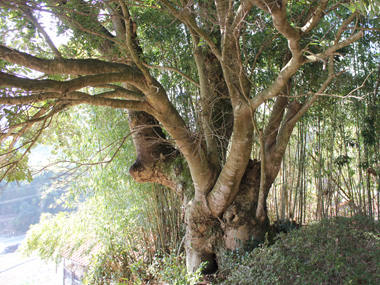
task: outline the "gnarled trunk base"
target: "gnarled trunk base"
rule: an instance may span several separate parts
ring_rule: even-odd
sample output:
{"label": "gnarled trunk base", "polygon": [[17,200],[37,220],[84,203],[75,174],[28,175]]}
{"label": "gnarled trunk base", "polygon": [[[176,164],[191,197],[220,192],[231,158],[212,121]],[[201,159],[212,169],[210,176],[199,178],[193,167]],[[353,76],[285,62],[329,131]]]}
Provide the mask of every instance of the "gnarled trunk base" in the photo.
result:
{"label": "gnarled trunk base", "polygon": [[186,244],[187,264],[189,271],[193,271],[197,270],[202,262],[208,262],[204,269],[204,273],[214,272],[219,268],[223,268],[223,256],[226,251],[246,250],[250,250],[265,240],[265,236],[269,228],[269,220],[267,216],[263,217],[255,217],[258,200],[260,180],[260,163],[256,161],[251,161],[247,168],[241,184],[239,192],[232,203],[223,214],[221,217],[212,217],[205,203],[201,201],[192,201],[187,205],[186,216]]}

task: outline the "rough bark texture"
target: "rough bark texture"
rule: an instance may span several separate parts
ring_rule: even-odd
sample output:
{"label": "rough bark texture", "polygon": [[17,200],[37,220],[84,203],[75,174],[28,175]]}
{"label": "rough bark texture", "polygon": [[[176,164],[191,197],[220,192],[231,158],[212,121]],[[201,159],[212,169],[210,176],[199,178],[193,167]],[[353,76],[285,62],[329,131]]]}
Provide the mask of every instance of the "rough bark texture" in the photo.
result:
{"label": "rough bark texture", "polygon": [[269,221],[267,217],[263,221],[255,218],[255,215],[258,202],[260,179],[260,162],[251,160],[248,165],[245,172],[240,185],[239,191],[234,200],[223,213],[221,217],[214,217],[202,203],[198,201],[192,201],[187,205],[186,220],[186,241],[187,261],[189,269],[193,271],[197,269],[202,262],[208,262],[205,272],[214,272],[218,267],[223,267],[223,258],[226,251],[246,250],[251,249],[255,246],[264,241],[269,225]]}
{"label": "rough bark texture", "polygon": [[[138,17],[139,9],[146,9],[143,5],[131,13],[127,1],[78,1],[79,6],[68,6],[71,1],[58,1],[58,6],[46,7],[32,1],[2,1],[0,7],[22,13],[44,36],[52,52],[50,58],[41,58],[0,44],[0,60],[42,72],[45,76],[67,75],[66,79],[30,79],[5,71],[0,71],[1,101],[2,106],[21,105],[19,120],[5,126],[0,135],[0,142],[12,141],[3,164],[7,168],[4,175],[13,170],[18,161],[11,161],[17,140],[33,127],[38,131],[29,143],[33,144],[53,116],[72,106],[86,104],[128,109],[130,128],[138,157],[128,171],[137,182],[152,182],[166,185],[182,197],[186,213],[186,247],[188,268],[193,272],[204,260],[209,262],[206,271],[213,271],[223,263],[223,252],[251,246],[264,239],[268,226],[266,200],[270,188],[280,169],[282,159],[293,129],[300,118],[325,91],[336,76],[333,57],[336,51],[360,39],[364,35],[354,27],[341,39],[343,34],[359,14],[353,13],[345,19],[336,19],[335,26],[325,30],[326,34],[333,33],[334,41],[328,46],[320,46],[317,55],[307,49],[316,45],[311,34],[329,10],[338,9],[339,5],[332,5],[328,0],[308,2],[312,12],[300,15],[301,20],[293,17],[301,7],[297,1],[247,0],[237,1],[217,0],[210,2],[160,0],[158,6],[153,5],[148,9],[155,9],[165,17],[170,17],[171,24],[181,22],[177,29],[190,35],[192,42],[186,52],[192,51],[192,57],[183,65],[194,71],[190,77],[172,66],[177,66],[176,58],[167,69],[178,73],[198,88],[201,108],[200,122],[191,123],[200,127],[196,130],[180,116],[165,88],[149,71],[150,63],[144,57],[144,47],[139,46],[138,31],[132,17]],[[287,49],[275,51],[285,58],[283,65],[274,67],[271,82],[264,85],[250,81],[252,74],[261,70],[250,70],[251,62],[244,49],[249,42],[244,39],[258,33],[265,36],[260,29],[269,25],[269,17],[272,30],[287,43]],[[86,38],[91,45],[96,46],[102,60],[64,58],[34,17],[33,10],[50,9],[54,14],[74,32]],[[306,63],[322,61],[328,72],[321,70],[324,80],[318,90],[300,103],[289,87],[290,80]],[[259,126],[256,121],[257,109],[270,100],[275,100],[267,125]],[[259,161],[251,159],[253,143],[256,138],[261,145]],[[43,106],[34,115],[23,116],[22,112],[37,104]],[[97,94],[87,93],[86,89],[104,90]],[[264,48],[264,44],[255,55],[255,64]],[[265,58],[260,68],[272,68],[264,65],[272,59]],[[159,56],[151,62],[168,63]],[[107,19],[96,13],[110,12]],[[196,96],[190,91],[188,96]],[[257,52],[248,48],[249,52]]]}

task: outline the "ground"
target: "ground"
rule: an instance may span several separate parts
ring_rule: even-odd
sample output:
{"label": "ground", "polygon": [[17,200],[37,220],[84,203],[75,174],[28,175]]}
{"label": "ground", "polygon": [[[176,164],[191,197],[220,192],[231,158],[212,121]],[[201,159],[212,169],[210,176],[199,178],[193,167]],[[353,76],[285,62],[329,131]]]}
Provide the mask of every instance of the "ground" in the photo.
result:
{"label": "ground", "polygon": [[25,258],[18,252],[17,252],[0,255],[0,281],[1,285],[61,285],[63,281],[63,273],[62,265],[56,266],[54,262],[46,263],[35,256]]}

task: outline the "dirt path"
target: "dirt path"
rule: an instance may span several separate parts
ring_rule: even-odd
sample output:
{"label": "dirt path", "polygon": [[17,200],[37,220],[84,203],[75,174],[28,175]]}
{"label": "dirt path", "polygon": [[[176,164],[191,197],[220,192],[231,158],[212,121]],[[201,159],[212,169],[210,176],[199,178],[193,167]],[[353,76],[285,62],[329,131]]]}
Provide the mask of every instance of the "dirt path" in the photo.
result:
{"label": "dirt path", "polygon": [[62,266],[57,266],[53,263],[46,264],[37,257],[33,257],[23,258],[19,252],[2,255],[0,255],[0,281],[1,285],[31,285],[29,284],[38,285],[61,285],[63,281],[62,270]]}

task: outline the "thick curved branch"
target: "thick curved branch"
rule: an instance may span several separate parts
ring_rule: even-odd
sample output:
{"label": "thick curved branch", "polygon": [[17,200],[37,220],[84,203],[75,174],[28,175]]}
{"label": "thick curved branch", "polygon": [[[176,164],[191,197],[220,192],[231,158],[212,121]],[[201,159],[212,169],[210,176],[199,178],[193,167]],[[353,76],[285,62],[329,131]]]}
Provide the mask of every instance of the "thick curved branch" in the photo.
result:
{"label": "thick curved branch", "polygon": [[325,10],[328,4],[329,0],[321,0],[320,3],[317,8],[313,13],[309,20],[306,23],[301,29],[301,30],[303,34],[307,34],[315,28],[324,16]]}
{"label": "thick curved branch", "polygon": [[270,87],[265,90],[254,97],[251,101],[252,108],[255,109],[260,105],[270,99],[276,97],[280,93],[282,89],[286,84],[289,79],[304,63],[309,62],[314,62],[319,60],[324,59],[333,54],[338,50],[344,47],[349,45],[364,36],[364,32],[360,31],[341,42],[336,44],[329,48],[325,52],[314,55],[306,55],[304,59],[297,60],[293,57],[283,69],[282,69],[277,77]]}
{"label": "thick curved branch", "polygon": [[232,30],[236,31],[238,29],[240,33],[240,28],[239,28],[247,17],[249,13],[253,6],[253,5],[250,1],[246,0],[244,0],[239,7],[236,12],[236,14],[233,20],[232,25]]}
{"label": "thick curved branch", "polygon": [[[286,4],[278,4],[274,1],[266,1],[270,3],[270,9],[273,20],[274,27],[288,40],[288,45],[293,57],[300,57],[302,52],[300,42],[301,35],[300,34],[300,30],[292,27],[287,20],[286,9]],[[277,4],[271,4],[275,2]]]}
{"label": "thick curved branch", "polygon": [[14,96],[10,97],[4,96],[0,97],[0,104],[5,105],[22,105],[41,102],[43,101],[59,99],[62,100],[81,100],[87,96],[94,98],[106,98],[110,99],[115,98],[121,98],[133,101],[142,101],[143,97],[141,95],[131,91],[121,89],[97,94],[91,96],[83,92],[74,91],[68,94],[63,94],[56,92],[50,92],[34,94],[30,95],[18,96]]}
{"label": "thick curved branch", "polygon": [[284,153],[290,137],[292,131],[294,127],[299,120],[310,108],[313,104],[328,87],[336,76],[338,75],[334,73],[334,68],[333,57],[331,56],[329,60],[329,74],[327,78],[326,78],[324,82],[318,90],[304,105],[298,104],[294,108],[294,110],[289,110],[287,115],[279,131],[278,137],[276,145],[276,150],[273,150],[274,153]]}
{"label": "thick curved branch", "polygon": [[306,61],[302,60],[297,60],[293,57],[280,72],[279,74],[272,84],[266,89],[255,96],[250,102],[253,110],[256,110],[258,106],[270,99],[276,97],[280,93],[291,77],[302,65]]}
{"label": "thick curved branch", "polygon": [[143,74],[147,83],[147,85],[153,88],[153,79],[148,69],[144,64],[144,61],[141,59],[140,54],[137,48],[137,43],[135,39],[135,35],[132,34],[132,29],[133,25],[131,17],[128,8],[123,1],[120,0],[119,3],[121,7],[123,14],[123,18],[125,23],[126,29],[125,28],[126,36],[126,44],[133,61]]}
{"label": "thick curved branch", "polygon": [[6,73],[0,72],[0,86],[4,88],[5,87],[11,87],[18,88],[22,89],[26,91],[39,91],[50,92],[48,91],[55,92],[61,92],[65,89],[64,84],[66,83],[52,80],[37,80],[22,78],[12,75]]}
{"label": "thick curved branch", "polygon": [[306,58],[307,58],[306,62],[314,62],[319,60],[328,58],[331,54],[332,55],[338,50],[349,45],[354,42],[358,40],[364,36],[364,31],[357,32],[359,33],[354,34],[345,40],[341,42],[335,44],[327,49],[323,52],[315,55],[307,55]]}
{"label": "thick curved branch", "polygon": [[144,100],[144,96],[136,92],[132,91],[122,88],[117,88],[116,90],[105,92],[100,93],[93,95],[94,97],[111,98],[121,98],[129,100],[137,101],[141,101]]}
{"label": "thick curved branch", "polygon": [[232,202],[239,190],[240,183],[250,158],[250,154],[252,149],[253,133],[253,128],[251,118],[251,111],[248,106],[241,102],[238,106],[235,106],[234,117],[234,125],[230,153],[224,166],[213,189],[207,196],[207,202],[213,216],[219,217]]}
{"label": "thick curved branch", "polygon": [[91,75],[76,78],[72,80],[64,81],[30,79],[22,78],[4,73],[0,71],[0,87],[13,87],[22,89],[26,91],[58,92],[62,94],[66,94],[85,87],[94,86],[101,84],[120,82],[124,82],[132,84],[144,92],[150,91],[145,84],[142,74],[137,72],[128,72],[110,73]]}
{"label": "thick curved branch", "polygon": [[163,88],[160,88],[156,94],[147,97],[147,101],[152,108],[150,113],[160,122],[161,122],[164,128],[172,138],[188,163],[194,185],[195,192],[199,194],[205,194],[210,190],[213,184],[215,177],[214,169],[210,166],[206,151],[202,148],[201,141],[189,129],[183,119],[174,107],[169,101]]}
{"label": "thick curved branch", "polygon": [[136,101],[126,100],[112,99],[93,96],[88,95],[80,99],[68,100],[68,102],[71,102],[77,105],[78,104],[87,104],[97,106],[103,106],[115,108],[120,109],[125,109],[139,111],[149,111],[150,108],[145,101]]}
{"label": "thick curved branch", "polygon": [[295,28],[290,25],[287,19],[286,9],[287,1],[262,0],[251,0],[251,2],[264,11],[269,12],[272,16],[274,26],[288,41],[288,45],[293,57],[300,57],[302,53],[301,46],[300,47],[301,30]]}
{"label": "thick curved branch", "polygon": [[123,64],[102,61],[94,59],[44,59],[33,56],[29,54],[12,49],[0,44],[0,58],[8,62],[33,69],[34,70],[48,74],[60,74],[83,75],[88,75],[102,73],[129,71],[138,71],[131,67]]}

